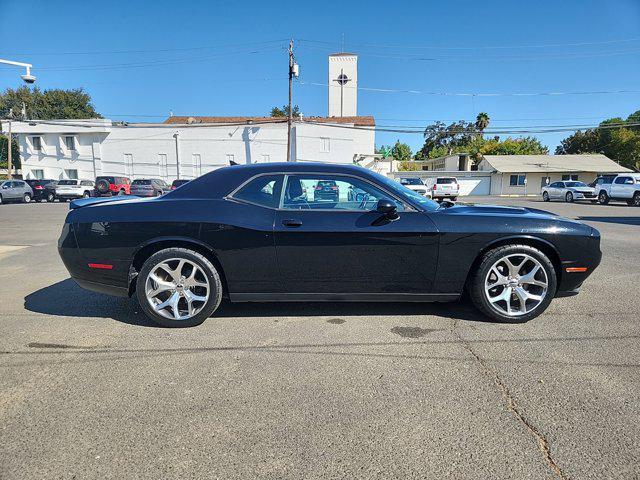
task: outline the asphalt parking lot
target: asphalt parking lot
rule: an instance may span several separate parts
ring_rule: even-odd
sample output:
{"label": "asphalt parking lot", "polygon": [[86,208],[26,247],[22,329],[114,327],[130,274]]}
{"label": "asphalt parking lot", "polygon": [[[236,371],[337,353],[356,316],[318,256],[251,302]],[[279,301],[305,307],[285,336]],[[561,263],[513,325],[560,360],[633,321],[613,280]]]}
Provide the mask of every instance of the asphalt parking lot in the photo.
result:
{"label": "asphalt parking lot", "polygon": [[68,206],[61,204],[0,205],[0,478],[477,478],[638,478],[640,474],[640,340],[640,209],[621,204],[601,205],[553,203],[525,199],[479,198],[479,202],[531,206],[585,221],[602,232],[603,262],[576,297],[556,299],[544,315],[523,325],[492,324],[464,304],[300,304],[224,305],[220,314],[196,328],[177,330],[155,328],[146,321],[134,302],[81,291],[70,279],[56,252],[56,242]]}

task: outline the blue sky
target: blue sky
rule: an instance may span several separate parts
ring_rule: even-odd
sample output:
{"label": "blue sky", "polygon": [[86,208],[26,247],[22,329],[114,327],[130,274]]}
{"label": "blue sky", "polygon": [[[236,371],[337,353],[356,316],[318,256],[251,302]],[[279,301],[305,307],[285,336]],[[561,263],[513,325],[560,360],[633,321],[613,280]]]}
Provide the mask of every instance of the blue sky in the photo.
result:
{"label": "blue sky", "polygon": [[[327,83],[327,54],[340,49],[343,35],[345,50],[359,54],[359,87],[419,91],[423,93],[359,91],[359,114],[374,114],[378,125],[423,125],[434,121],[472,120],[478,111],[486,111],[492,119],[492,127],[592,124],[611,116],[625,116],[640,108],[640,93],[585,95],[525,96],[443,96],[424,93],[516,93],[640,90],[640,0],[588,1],[395,1],[295,1],[126,1],[44,1],[0,0],[0,58],[31,62],[40,88],[86,88],[99,112],[112,119],[136,121],[161,121],[171,109],[176,115],[265,115],[272,106],[287,103],[287,38],[294,36],[302,82]],[[327,115],[327,87],[296,83],[293,97],[305,115]],[[419,149],[423,142],[420,134],[377,133],[376,144],[392,143],[398,138]],[[0,89],[20,86],[19,70],[0,67]],[[552,151],[566,133],[537,135]]]}

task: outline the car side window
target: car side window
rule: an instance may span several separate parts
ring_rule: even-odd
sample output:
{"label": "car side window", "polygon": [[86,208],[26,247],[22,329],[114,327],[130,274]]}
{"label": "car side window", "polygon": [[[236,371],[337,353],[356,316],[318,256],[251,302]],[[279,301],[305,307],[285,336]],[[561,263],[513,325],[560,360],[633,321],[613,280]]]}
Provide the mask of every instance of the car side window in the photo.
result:
{"label": "car side window", "polygon": [[237,191],[230,196],[234,199],[269,208],[277,208],[279,205],[284,175],[275,174],[273,175],[262,175],[255,178],[243,186]]}
{"label": "car side window", "polygon": [[[621,184],[632,183],[632,181],[630,177],[619,177],[615,179],[614,183],[617,184]],[[628,182],[628,180],[631,180],[631,182]]]}
{"label": "car side window", "polygon": [[553,188],[561,188],[561,183],[559,182],[555,182],[548,186],[550,187]]}
{"label": "car side window", "polygon": [[394,199],[394,197],[366,181],[355,177],[336,175],[316,175],[311,174],[307,175],[288,175],[283,199],[282,208],[289,210],[304,210],[367,211],[375,209],[378,201],[382,199],[387,199],[396,203],[399,212],[406,210],[403,203]]}

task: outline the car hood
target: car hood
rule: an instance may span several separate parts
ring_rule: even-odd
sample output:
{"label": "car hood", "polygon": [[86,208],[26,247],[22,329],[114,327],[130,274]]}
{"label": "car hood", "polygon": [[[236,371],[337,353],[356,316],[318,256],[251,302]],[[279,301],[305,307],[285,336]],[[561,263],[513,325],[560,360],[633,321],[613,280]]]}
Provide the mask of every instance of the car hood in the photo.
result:
{"label": "car hood", "polygon": [[575,220],[565,218],[548,211],[527,207],[516,207],[495,205],[481,204],[464,203],[462,204],[457,204],[448,208],[442,207],[446,213],[451,214],[493,216],[515,217],[530,216],[528,217],[545,218],[551,220],[556,220],[561,219],[575,222]]}

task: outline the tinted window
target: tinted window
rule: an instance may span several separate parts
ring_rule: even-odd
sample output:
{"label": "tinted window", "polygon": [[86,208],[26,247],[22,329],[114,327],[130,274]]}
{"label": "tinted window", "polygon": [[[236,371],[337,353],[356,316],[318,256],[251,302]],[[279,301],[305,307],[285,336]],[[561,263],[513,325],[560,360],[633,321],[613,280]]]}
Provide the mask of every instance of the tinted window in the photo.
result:
{"label": "tinted window", "polygon": [[382,199],[388,199],[396,203],[400,212],[405,209],[403,203],[394,199],[391,195],[363,180],[355,177],[327,175],[292,175],[287,178],[282,208],[297,210],[343,210],[366,211],[374,210],[378,201]]}
{"label": "tinted window", "polygon": [[570,187],[583,187],[588,186],[582,182],[578,182],[572,181],[574,182],[567,182],[566,181],[565,186]]}
{"label": "tinted window", "polygon": [[401,180],[401,184],[404,185],[423,185],[423,182],[418,178],[404,178],[402,179]]}
{"label": "tinted window", "polygon": [[189,182],[189,180],[174,180],[171,185],[177,187],[185,184]]}
{"label": "tinted window", "polygon": [[152,184],[152,180],[145,180],[139,179],[141,180],[134,180],[132,183],[132,185],[150,185]]}
{"label": "tinted window", "polygon": [[239,190],[232,195],[233,198],[266,207],[273,208],[277,208],[280,201],[280,195],[282,187],[283,175],[264,175],[255,178],[245,185]]}
{"label": "tinted window", "polygon": [[630,177],[619,177],[615,179],[614,183],[617,184],[624,184],[629,179],[630,181]]}
{"label": "tinted window", "polygon": [[81,181],[80,185],[81,184],[83,186],[93,186],[93,182],[89,181]]}
{"label": "tinted window", "polygon": [[555,182],[550,185],[551,188],[562,188],[563,186],[564,185],[560,182]]}
{"label": "tinted window", "polygon": [[77,180],[60,180],[58,183],[58,185],[76,185],[78,184]]}
{"label": "tinted window", "polygon": [[438,178],[436,182],[438,184],[452,184],[457,183],[456,179],[454,178]]}

